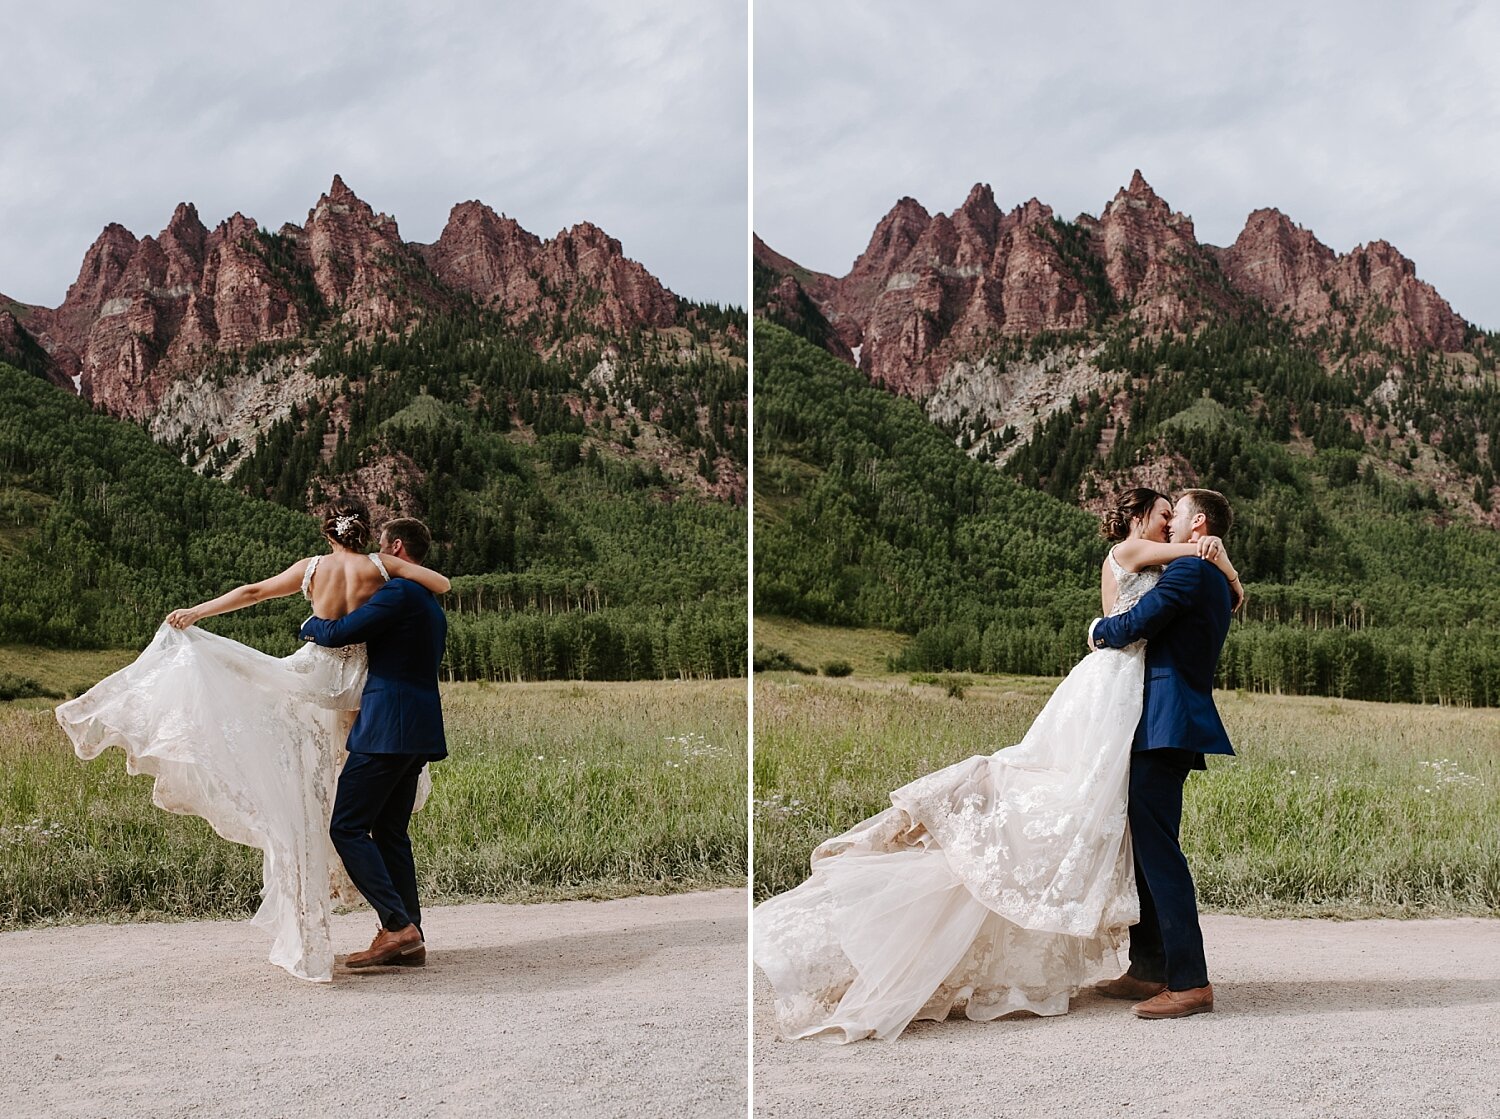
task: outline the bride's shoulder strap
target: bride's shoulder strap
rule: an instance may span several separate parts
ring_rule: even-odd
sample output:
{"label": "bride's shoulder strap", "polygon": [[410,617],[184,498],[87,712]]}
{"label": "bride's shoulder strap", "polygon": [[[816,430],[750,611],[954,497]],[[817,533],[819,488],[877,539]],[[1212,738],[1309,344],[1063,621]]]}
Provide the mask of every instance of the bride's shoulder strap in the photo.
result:
{"label": "bride's shoulder strap", "polygon": [[385,581],[389,581],[391,577],[378,553],[369,553],[369,557],[380,572]]}
{"label": "bride's shoulder strap", "polygon": [[1115,550],[1112,546],[1108,553],[1108,561],[1112,571],[1117,580],[1128,573],[1126,569],[1120,564],[1115,555]]}
{"label": "bride's shoulder strap", "polygon": [[305,568],[301,583],[301,592],[305,598],[311,601],[310,589],[312,580],[320,559],[321,555],[314,555],[309,559]]}

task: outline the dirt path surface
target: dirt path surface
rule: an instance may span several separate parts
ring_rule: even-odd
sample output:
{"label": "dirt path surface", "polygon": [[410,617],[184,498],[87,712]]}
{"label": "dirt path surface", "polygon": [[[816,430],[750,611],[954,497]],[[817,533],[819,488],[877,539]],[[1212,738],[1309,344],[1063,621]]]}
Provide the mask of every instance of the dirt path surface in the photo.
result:
{"label": "dirt path surface", "polygon": [[[28,1117],[334,1117],[338,1119],[534,1115],[744,1116],[746,1099],[745,902],[741,889],[662,897],[518,906],[480,904],[430,909],[424,922],[431,947],[427,968],[337,973],[331,985],[299,982],[266,962],[267,938],[246,923],[217,922],[77,927],[16,932],[0,935],[0,1094],[7,1114]],[[364,948],[374,929],[369,911],[336,918],[333,938],[341,952]]]}
{"label": "dirt path surface", "polygon": [[1500,1115],[1500,920],[1327,922],[1207,917],[1203,923],[1217,1002],[1214,1013],[1182,1020],[1150,1022],[1134,1018],[1127,1004],[1084,993],[1063,1018],[917,1023],[895,1042],[862,1042],[847,1046],[773,1040],[769,987],[757,971],[755,1010],[755,1112],[758,1117],[966,1116],[1086,1119],[1169,1116],[1208,1119],[1335,1119],[1457,1116],[1491,1119]]}

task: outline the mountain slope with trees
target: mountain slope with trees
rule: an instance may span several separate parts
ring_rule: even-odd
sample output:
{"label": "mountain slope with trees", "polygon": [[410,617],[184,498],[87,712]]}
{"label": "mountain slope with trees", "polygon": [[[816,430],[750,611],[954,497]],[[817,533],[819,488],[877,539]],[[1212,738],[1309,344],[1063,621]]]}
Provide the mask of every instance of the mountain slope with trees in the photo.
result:
{"label": "mountain slope with trees", "polygon": [[[651,486],[639,487],[628,469],[577,453],[580,446],[492,431],[460,418],[444,419],[439,398],[420,399],[380,422],[434,456],[455,481],[443,487],[448,542],[435,549],[431,563],[459,575],[451,594],[448,672],[454,678],[535,679],[734,675],[744,673],[744,515],[734,504],[689,498],[665,502]],[[169,610],[269,574],[323,548],[312,516],[196,473],[136,425],[95,412],[74,396],[28,373],[0,364],[0,550],[0,642],[71,648],[140,647]],[[208,627],[277,654],[291,652],[306,603],[291,598],[207,621]],[[423,436],[449,422],[453,430]]]}
{"label": "mountain slope with trees", "polygon": [[[1500,702],[1500,596],[1495,593],[1494,533],[1471,518],[1453,515],[1433,489],[1375,450],[1338,416],[1320,424],[1315,417],[1356,393],[1272,324],[1224,324],[1185,336],[1117,335],[1102,364],[1119,378],[1118,411],[1082,397],[1056,414],[998,468],[961,448],[962,434],[933,425],[918,404],[873,386],[862,373],[776,325],[757,320],[756,610],[837,624],[887,626],[912,634],[902,667],[1060,674],[1083,653],[1081,631],[1097,608],[1098,565],[1105,549],[1094,518],[1078,507],[1086,492],[1143,481],[1163,489],[1201,483],[1226,492],[1238,518],[1227,545],[1248,582],[1249,604],[1232,629],[1220,667],[1220,686],[1360,698],[1492,705]],[[1304,433],[1288,413],[1314,418]]]}
{"label": "mountain slope with trees", "polygon": [[[237,213],[210,230],[184,202],[159,235],[140,237],[113,223],[95,240],[62,304],[48,309],[0,298],[0,361],[8,361],[0,403],[13,572],[0,611],[0,640],[74,648],[142,645],[165,611],[272,572],[320,547],[308,513],[337,493],[364,497],[378,521],[397,514],[422,517],[434,531],[433,565],[454,577],[449,673],[468,678],[719,676],[744,673],[748,321],[742,309],[689,301],[670,291],[602,230],[585,221],[544,240],[476,200],[455,205],[440,238],[430,246],[403,241],[394,218],[374,211],[337,176],[303,223],[272,231]],[[288,651],[297,603],[209,623],[274,651]]]}

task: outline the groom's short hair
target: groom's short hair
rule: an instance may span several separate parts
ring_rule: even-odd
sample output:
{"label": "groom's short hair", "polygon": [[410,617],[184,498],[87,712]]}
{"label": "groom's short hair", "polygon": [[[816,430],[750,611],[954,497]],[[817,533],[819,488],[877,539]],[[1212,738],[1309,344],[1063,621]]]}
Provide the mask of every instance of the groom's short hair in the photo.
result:
{"label": "groom's short hair", "polygon": [[432,539],[430,531],[424,523],[414,518],[396,518],[386,522],[382,529],[382,535],[388,540],[400,540],[404,545],[407,556],[416,563],[422,563],[430,548]]}
{"label": "groom's short hair", "polygon": [[1226,536],[1233,523],[1233,514],[1228,501],[1222,493],[1206,489],[1189,489],[1183,492],[1182,497],[1188,500],[1193,511],[1204,515],[1207,534],[1222,537]]}

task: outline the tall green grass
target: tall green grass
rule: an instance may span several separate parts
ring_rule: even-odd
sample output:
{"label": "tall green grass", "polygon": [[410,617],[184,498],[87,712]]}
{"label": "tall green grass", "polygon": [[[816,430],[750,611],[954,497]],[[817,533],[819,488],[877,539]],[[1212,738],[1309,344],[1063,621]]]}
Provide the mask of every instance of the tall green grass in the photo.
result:
{"label": "tall green grass", "polygon": [[[1189,778],[1182,838],[1205,909],[1249,914],[1364,917],[1500,913],[1500,711],[1228,693],[1216,697],[1239,757],[1209,760],[1210,770]],[[806,876],[808,855],[818,842],[889,805],[887,792],[932,769],[1019,741],[1056,682],[1037,678],[982,677],[952,698],[943,686],[913,685],[905,679],[829,681],[775,674],[756,677],[755,887],[758,898],[790,888]]]}
{"label": "tall green grass", "polygon": [[[451,757],[433,767],[434,792],[426,808],[413,817],[412,833],[425,902],[553,900],[741,885],[745,880],[745,682],[458,684],[443,687]],[[44,700],[0,704],[0,928],[59,921],[245,916],[259,903],[260,853],[222,840],[201,820],[164,813],[150,803],[150,779],[124,776],[123,756],[113,749],[87,765],[77,760]]]}

